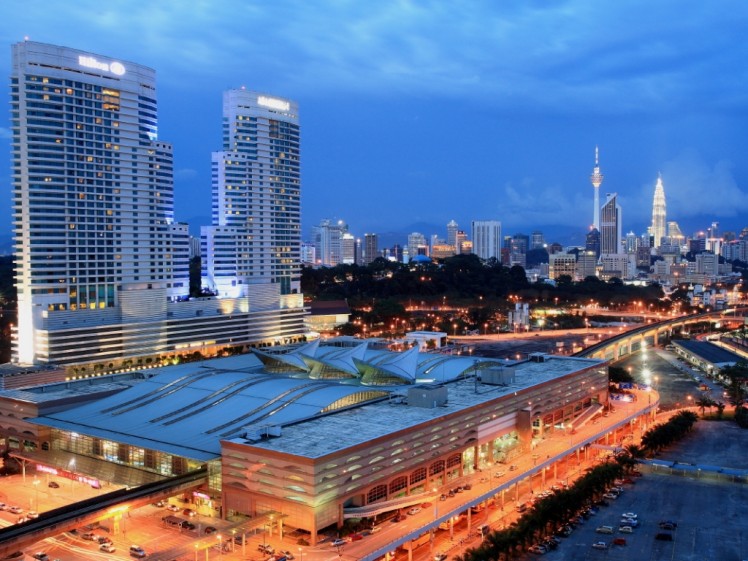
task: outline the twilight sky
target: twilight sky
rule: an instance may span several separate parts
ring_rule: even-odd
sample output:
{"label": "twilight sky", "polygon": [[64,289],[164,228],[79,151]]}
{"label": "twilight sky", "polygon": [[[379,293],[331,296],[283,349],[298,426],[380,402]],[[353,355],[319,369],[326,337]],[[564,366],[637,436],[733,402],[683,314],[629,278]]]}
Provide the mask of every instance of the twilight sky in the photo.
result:
{"label": "twilight sky", "polygon": [[[605,179],[600,193],[618,192],[623,211],[623,230],[642,233],[651,220],[651,204],[657,172],[663,173],[669,220],[677,220],[687,235],[717,219],[726,230],[748,226],[748,43],[748,4],[742,0],[632,0],[606,3],[598,0],[414,1],[166,0],[96,1],[2,0],[0,38],[7,52],[0,59],[0,76],[10,75],[10,45],[28,36],[32,40],[73,47],[150,66],[157,71],[161,139],[174,144],[177,219],[210,218],[210,152],[220,148],[222,91],[238,86],[299,100],[302,129],[303,237],[322,218],[346,219],[356,236],[368,232],[407,232],[417,223],[425,235],[446,233],[444,225],[453,218],[466,230],[473,219],[501,219],[506,234],[542,229],[552,232],[585,232],[592,219],[592,188],[589,182],[597,143]],[[10,233],[9,118],[7,109],[0,116],[0,234]]]}

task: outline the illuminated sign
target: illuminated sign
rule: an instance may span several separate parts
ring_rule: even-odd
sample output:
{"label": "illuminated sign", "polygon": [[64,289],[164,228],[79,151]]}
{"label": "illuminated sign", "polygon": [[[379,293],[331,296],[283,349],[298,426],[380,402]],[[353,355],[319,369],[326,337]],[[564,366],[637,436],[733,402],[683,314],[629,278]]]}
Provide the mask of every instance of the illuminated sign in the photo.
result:
{"label": "illuminated sign", "polygon": [[258,105],[266,107],[283,111],[288,111],[290,108],[290,102],[280,99],[263,96],[259,96],[257,101]]}
{"label": "illuminated sign", "polygon": [[58,470],[55,468],[39,464],[36,465],[36,470],[40,472],[43,472],[48,473],[54,475],[58,475]]}
{"label": "illuminated sign", "polygon": [[74,473],[66,470],[59,469],[45,465],[37,464],[35,469],[39,472],[42,472],[78,481],[81,483],[87,484],[96,489],[101,489],[101,482],[97,479]]}
{"label": "illuminated sign", "polygon": [[80,55],[78,61],[79,65],[87,68],[91,68],[114,74],[118,76],[124,75],[126,71],[124,65],[119,62],[106,63],[98,61],[95,57]]}

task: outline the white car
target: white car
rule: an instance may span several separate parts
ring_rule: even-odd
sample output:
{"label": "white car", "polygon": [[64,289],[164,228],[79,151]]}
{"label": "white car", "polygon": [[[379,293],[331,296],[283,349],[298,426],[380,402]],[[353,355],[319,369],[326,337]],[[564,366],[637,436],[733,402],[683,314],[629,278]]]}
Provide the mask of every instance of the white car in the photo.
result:
{"label": "white car", "polygon": [[636,513],[630,512],[626,512],[628,513],[624,513],[620,516],[623,518],[636,519],[638,518],[638,515]]}
{"label": "white car", "polygon": [[604,495],[603,493],[603,498],[610,500],[616,500],[618,497],[618,495],[614,493],[605,493]]}
{"label": "white car", "polygon": [[597,527],[595,531],[598,533],[607,534],[612,534],[614,533],[614,529],[612,526],[604,525],[602,526]]}
{"label": "white car", "polygon": [[596,549],[606,550],[608,547],[607,543],[603,541],[599,541],[592,544],[592,547]]}
{"label": "white car", "polygon": [[629,525],[622,525],[624,526],[619,526],[619,532],[624,533],[629,533],[629,534],[633,533],[633,527]]}
{"label": "white car", "polygon": [[23,508],[22,508],[18,506],[12,506],[8,509],[11,513],[16,514],[20,514],[24,512]]}
{"label": "white car", "polygon": [[346,544],[347,542],[345,539],[339,538],[337,539],[336,539],[331,543],[332,547],[340,547]]}
{"label": "white car", "polygon": [[449,556],[445,553],[441,552],[434,555],[434,561],[446,561],[446,560],[448,557]]}
{"label": "white car", "polygon": [[409,509],[408,512],[409,515],[414,515],[419,513],[420,511],[421,513],[421,508],[417,506],[416,506]]}
{"label": "white car", "polygon": [[116,550],[115,546],[112,545],[114,544],[108,543],[104,543],[99,545],[99,550],[104,552],[111,553],[115,552]]}

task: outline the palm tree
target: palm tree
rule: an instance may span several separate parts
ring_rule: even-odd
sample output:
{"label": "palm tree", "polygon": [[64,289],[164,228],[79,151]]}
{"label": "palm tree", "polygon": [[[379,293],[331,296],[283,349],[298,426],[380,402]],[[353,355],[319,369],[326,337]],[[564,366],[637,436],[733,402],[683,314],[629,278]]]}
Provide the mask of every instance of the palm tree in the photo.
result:
{"label": "palm tree", "polygon": [[696,400],[695,404],[700,408],[702,417],[704,418],[705,408],[709,407],[711,411],[711,409],[714,405],[714,401],[710,398],[706,396],[702,396]]}

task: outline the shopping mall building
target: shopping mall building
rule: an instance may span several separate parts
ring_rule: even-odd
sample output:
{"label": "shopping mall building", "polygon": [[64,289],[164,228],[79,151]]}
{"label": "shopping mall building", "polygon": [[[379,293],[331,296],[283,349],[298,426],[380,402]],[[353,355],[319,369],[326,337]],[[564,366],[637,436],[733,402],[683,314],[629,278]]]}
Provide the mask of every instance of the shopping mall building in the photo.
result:
{"label": "shopping mall building", "polygon": [[606,361],[538,354],[520,362],[419,352],[417,347],[399,354],[377,349],[358,339],[341,339],[324,345],[318,341],[298,347],[159,368],[102,386],[102,390],[76,382],[0,392],[0,438],[14,456],[69,475],[131,486],[209,466],[204,488],[192,495],[223,517],[280,512],[287,525],[309,531],[314,543],[321,528],[342,524],[346,518],[375,516],[426,500],[488,464],[507,463],[553,431],[569,431],[601,410],[609,398]]}

